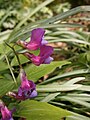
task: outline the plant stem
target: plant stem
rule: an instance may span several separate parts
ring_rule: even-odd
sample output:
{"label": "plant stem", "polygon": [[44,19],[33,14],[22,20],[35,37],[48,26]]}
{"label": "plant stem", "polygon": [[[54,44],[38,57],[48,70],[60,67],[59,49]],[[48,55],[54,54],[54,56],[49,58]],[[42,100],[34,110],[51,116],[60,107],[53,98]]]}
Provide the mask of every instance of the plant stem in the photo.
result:
{"label": "plant stem", "polygon": [[22,68],[22,66],[20,62],[19,58],[13,46],[12,48],[8,43],[5,42],[6,45],[12,49],[16,57],[20,68]]}

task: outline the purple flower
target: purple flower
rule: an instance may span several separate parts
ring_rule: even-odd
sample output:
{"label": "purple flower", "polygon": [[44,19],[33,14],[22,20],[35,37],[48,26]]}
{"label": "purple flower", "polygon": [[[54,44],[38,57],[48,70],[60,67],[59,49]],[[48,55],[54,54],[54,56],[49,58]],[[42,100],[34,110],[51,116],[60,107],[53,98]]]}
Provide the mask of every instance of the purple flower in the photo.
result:
{"label": "purple flower", "polygon": [[39,28],[32,30],[31,34],[31,38],[30,42],[20,41],[21,40],[17,41],[17,44],[29,50],[35,50],[39,49],[41,45],[47,44],[47,42],[48,41],[44,40],[44,36],[45,30],[42,28]]}
{"label": "purple flower", "polygon": [[20,74],[21,84],[18,90],[18,93],[12,94],[12,97],[13,95],[16,99],[21,100],[25,100],[29,98],[33,98],[37,96],[36,86],[33,81],[27,79],[26,74],[23,69],[21,69]]}
{"label": "purple flower", "polygon": [[12,111],[8,110],[8,108],[6,106],[2,105],[0,110],[2,115],[2,118],[0,120],[14,120],[12,117]]}
{"label": "purple flower", "polygon": [[32,63],[38,66],[41,64],[50,64],[50,63],[53,59],[53,58],[49,56],[53,53],[53,48],[50,46],[42,45],[40,48],[40,54],[37,56],[36,56],[33,54],[26,52],[28,53],[24,53],[25,56],[32,61]]}
{"label": "purple flower", "polygon": [[29,59],[33,62],[32,63],[38,66],[41,64],[49,64],[53,59],[54,58],[50,57],[53,52],[53,48],[50,46],[46,46],[47,42],[48,41],[44,40],[44,36],[45,30],[42,28],[39,28],[32,30],[31,34],[31,38],[30,42],[20,41],[17,42],[17,44],[22,46],[24,48],[30,50],[35,50],[40,49],[40,54],[37,56],[29,52],[26,52],[22,54],[24,55]]}

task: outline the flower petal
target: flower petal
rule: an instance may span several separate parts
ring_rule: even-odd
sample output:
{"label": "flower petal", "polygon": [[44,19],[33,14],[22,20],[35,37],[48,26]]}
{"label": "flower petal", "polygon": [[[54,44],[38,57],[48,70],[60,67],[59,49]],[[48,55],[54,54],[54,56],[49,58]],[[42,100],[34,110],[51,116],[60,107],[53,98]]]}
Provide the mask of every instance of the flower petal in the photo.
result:
{"label": "flower petal", "polygon": [[20,71],[21,84],[18,89],[18,92],[14,94],[12,94],[12,96],[19,100],[25,100],[29,98],[37,96],[36,92],[37,94],[36,90],[36,86],[34,82],[30,80],[28,80],[26,74],[22,68]]}
{"label": "flower petal", "polygon": [[48,43],[48,41],[44,40],[44,36],[42,39],[41,45],[44,45]]}
{"label": "flower petal", "polygon": [[45,59],[44,63],[47,64],[51,64],[49,63],[54,60],[53,59],[52,57],[47,57],[49,58]]}
{"label": "flower petal", "polygon": [[22,96],[23,92],[21,87],[19,87],[18,92],[18,96]]}
{"label": "flower petal", "polygon": [[29,83],[27,79],[25,71],[22,69],[21,68],[20,73],[21,85],[22,90],[24,88],[25,89],[29,89],[30,87]]}
{"label": "flower petal", "polygon": [[4,107],[1,107],[1,112],[2,116],[1,120],[13,120],[12,116],[12,112],[9,110],[8,109],[5,105]]}
{"label": "flower petal", "polygon": [[53,47],[44,45],[43,44],[40,48],[40,55],[38,56],[42,56],[46,58],[50,56],[53,52]]}
{"label": "flower petal", "polygon": [[40,64],[50,64],[50,63],[53,59],[53,58],[49,56],[53,53],[53,48],[50,46],[49,46],[44,45],[40,47],[40,54],[39,55],[41,59],[40,60]]}
{"label": "flower petal", "polygon": [[34,89],[30,96],[30,98],[33,98],[37,96],[37,91],[35,90]]}
{"label": "flower petal", "polygon": [[25,56],[32,61],[32,63],[38,66],[41,64],[49,64],[53,59],[53,58],[49,56],[53,53],[53,48],[50,46],[42,45],[40,48],[40,54],[37,56],[36,56],[33,54],[26,52],[28,53],[24,53]]}
{"label": "flower petal", "polygon": [[39,56],[32,55],[31,59],[32,63],[38,66],[41,64],[41,57]]}
{"label": "flower petal", "polygon": [[38,50],[36,49],[40,48],[44,35],[45,31],[43,28],[39,28],[32,30],[31,35],[31,40],[30,41],[27,45],[27,49],[32,50]]}

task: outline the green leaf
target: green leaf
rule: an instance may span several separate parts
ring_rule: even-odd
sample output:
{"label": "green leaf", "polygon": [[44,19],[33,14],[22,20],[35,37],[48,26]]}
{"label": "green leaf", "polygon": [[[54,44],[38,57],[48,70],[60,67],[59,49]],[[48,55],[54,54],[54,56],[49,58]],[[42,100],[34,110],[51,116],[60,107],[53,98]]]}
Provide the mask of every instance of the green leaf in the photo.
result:
{"label": "green leaf", "polygon": [[15,84],[12,80],[7,80],[7,78],[2,78],[4,79],[0,79],[0,96],[3,96],[4,95],[11,90],[12,90]]}
{"label": "green leaf", "polygon": [[90,6],[79,6],[77,7],[63,13],[57,15],[44,21],[43,23],[46,24],[51,24],[55,22],[66,18],[70,16],[78,13],[84,11],[90,11]]}
{"label": "green leaf", "polygon": [[2,44],[4,40],[8,39],[9,36],[11,32],[11,30],[7,30],[3,32],[0,32],[0,44]]}
{"label": "green leaf", "polygon": [[[74,112],[69,112],[73,115],[67,116],[65,120],[90,120],[90,118],[80,114],[78,114]],[[62,106],[63,106],[65,105],[60,102],[49,102],[55,105]]]}
{"label": "green leaf", "polygon": [[[15,40],[17,40],[20,39],[20,35],[23,36],[25,39],[28,38],[30,36],[30,31],[35,28],[37,28],[37,27],[43,27],[44,26],[45,27],[45,26],[54,23],[55,22],[66,18],[70,16],[75,14],[81,12],[81,11],[90,11],[90,6],[79,6],[79,7],[74,8],[66,12],[63,13],[60,13],[59,15],[53,17],[42,21],[38,22],[37,23],[35,22],[35,23],[32,23],[29,25],[25,27],[24,27],[24,29],[22,28],[18,32],[16,32],[16,28],[19,28],[24,22],[28,20],[28,18],[30,18],[31,16],[34,15],[35,13],[45,6],[51,3],[51,2],[53,2],[53,0],[50,0],[49,1],[47,0],[38,6],[38,7],[36,7],[36,9],[32,11],[25,19],[22,20],[16,27],[11,34],[8,40],[9,42],[15,42]],[[27,31],[27,28],[28,28],[28,31]],[[26,34],[23,33],[25,32]],[[27,31],[26,33],[25,31]],[[28,26],[30,26],[28,27]],[[47,27],[48,28],[48,26]],[[24,31],[24,32],[23,31]],[[24,36],[23,35],[24,35]],[[27,37],[26,36],[27,36]]]}
{"label": "green leaf", "polygon": [[77,89],[79,90],[86,91],[90,92],[90,86],[88,85],[83,85],[79,88]]}
{"label": "green leaf", "polygon": [[[79,33],[66,30],[61,30],[63,31],[58,31],[53,33],[52,35],[69,35],[70,37],[77,38],[82,40],[86,40],[84,39],[86,38],[79,34]],[[72,39],[72,41],[73,41],[73,40]]]}
{"label": "green leaf", "polygon": [[[46,0],[38,6],[36,8],[29,12],[30,13],[26,16],[28,17],[26,17],[21,21],[20,21],[18,25],[17,23],[17,25],[13,31],[12,32],[9,38],[10,39],[9,42],[12,42],[14,39],[15,35],[14,34],[18,28],[19,28],[31,17],[41,9],[46,6],[50,4],[50,3],[54,1],[55,0]],[[33,25],[35,28],[34,24]],[[31,27],[30,26],[30,28],[31,28]],[[22,29],[22,31],[23,31],[23,30]],[[12,38],[12,39],[11,40],[11,38]]]}
{"label": "green leaf", "polygon": [[59,92],[60,93],[56,92],[58,93],[52,93],[48,95],[43,99],[42,98],[41,102],[48,102],[53,99],[61,93]]}
{"label": "green leaf", "polygon": [[85,80],[85,77],[76,77],[78,78],[74,78],[65,83],[64,85],[71,85],[83,80]]}
{"label": "green leaf", "polygon": [[85,101],[83,101],[79,99],[67,96],[64,96],[60,98],[62,98],[62,99],[72,102],[79,104],[88,108],[90,108],[90,103],[89,103]]}
{"label": "green leaf", "polygon": [[46,6],[55,0],[48,0],[50,1],[47,0],[45,1],[38,6],[32,11],[29,11],[31,12],[27,15],[28,16],[24,18],[16,27],[17,28],[19,28],[21,26],[32,16],[45,6]]}
{"label": "green leaf", "polygon": [[56,42],[65,42],[69,43],[67,42],[78,43],[88,45],[90,45],[90,43],[89,42],[78,39],[72,38],[60,38],[62,39],[58,38],[54,38],[53,40],[49,40],[49,43]]}
{"label": "green leaf", "polygon": [[[31,30],[37,27],[42,28],[58,28],[56,27],[60,28],[64,28],[64,31],[66,27],[67,28],[72,27],[70,28],[75,27],[73,28],[79,27],[83,27],[83,25],[76,24],[72,24],[66,23],[68,24],[64,23],[66,24],[62,23],[58,24],[48,24],[50,25],[45,24],[32,27],[30,26],[32,26],[31,23],[29,24],[26,26],[25,26],[21,29],[17,31],[15,31],[14,35],[13,33],[14,37],[12,36],[14,38],[9,38],[11,39],[13,39],[9,41],[14,42],[16,41],[14,40],[21,39],[23,40],[24,38],[24,40],[30,36],[30,34]],[[35,26],[36,23],[37,22],[33,23]],[[23,36],[24,36],[24,37],[23,38]],[[26,36],[27,36],[27,37],[26,38]]]}
{"label": "green leaf", "polygon": [[[23,64],[29,61],[24,55],[20,54],[19,57],[21,65],[22,64]],[[18,61],[17,60],[16,56],[12,59],[11,66],[15,66],[19,65]]]}
{"label": "green leaf", "polygon": [[70,116],[68,116],[67,115],[66,120],[90,120],[90,118],[85,116],[74,113],[71,113],[74,115]]}
{"label": "green leaf", "polygon": [[8,69],[8,65],[2,61],[0,61],[0,71],[2,71]]}
{"label": "green leaf", "polygon": [[[65,96],[73,97],[72,98],[84,101],[86,101],[90,102],[90,95],[88,94],[85,93],[81,94],[69,94]],[[58,96],[58,98],[59,98],[59,97]]]}
{"label": "green leaf", "polygon": [[71,113],[66,110],[65,110],[61,108],[56,107],[47,103],[34,101],[35,100],[27,100],[22,102],[18,105],[20,106],[18,107],[16,116],[23,117],[27,119],[28,120],[36,120],[34,119],[39,120],[61,120],[61,118],[65,117],[71,114]]}
{"label": "green leaf", "polygon": [[8,11],[7,9],[5,16],[4,14],[4,18],[3,16],[2,19],[0,21],[0,28],[1,26],[7,18],[9,15],[10,17],[12,7],[12,5],[9,9],[8,7]]}
{"label": "green leaf", "polygon": [[66,61],[55,61],[49,64],[45,64],[38,66],[32,65],[34,64],[26,66],[25,70],[27,74],[28,78],[33,80],[36,81],[43,76],[50,73],[56,69],[54,68],[60,67],[67,64],[70,64],[70,62]]}
{"label": "green leaf", "polygon": [[41,83],[41,84],[45,84],[56,81],[56,80],[68,77],[72,76],[76,76],[75,77],[79,75],[83,75],[88,74],[90,73],[90,70],[88,69],[81,69],[79,70],[75,70],[70,72],[64,73],[64,74],[53,77]]}
{"label": "green leaf", "polygon": [[71,85],[56,85],[50,84],[52,85],[38,85],[37,87],[37,91],[40,92],[54,92],[67,91],[71,91],[76,90],[82,87],[83,86],[79,84]]}

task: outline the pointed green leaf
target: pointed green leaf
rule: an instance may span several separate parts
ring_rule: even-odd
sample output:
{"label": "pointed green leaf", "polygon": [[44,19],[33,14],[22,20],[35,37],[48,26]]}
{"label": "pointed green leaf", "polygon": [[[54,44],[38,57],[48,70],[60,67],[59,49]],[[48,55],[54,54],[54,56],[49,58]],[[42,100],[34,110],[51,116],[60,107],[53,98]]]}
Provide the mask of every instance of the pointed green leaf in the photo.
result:
{"label": "pointed green leaf", "polygon": [[77,7],[63,13],[61,13],[53,17],[48,19],[43,22],[45,24],[46,23],[47,24],[51,24],[55,22],[66,18],[70,16],[78,13],[84,11],[82,12],[86,11],[90,11],[90,6],[79,6]]}
{"label": "pointed green leaf", "polygon": [[65,119],[67,120],[90,120],[90,118],[82,115],[77,114],[73,114],[75,115],[69,116]]}
{"label": "pointed green leaf", "polygon": [[70,64],[70,62],[66,61],[55,61],[49,64],[45,64],[38,66],[36,66],[32,64],[33,65],[28,65],[25,70],[27,74],[28,78],[33,80],[36,81],[41,77],[52,72],[54,69],[55,71],[55,68],[63,66],[63,65]]}
{"label": "pointed green leaf", "polygon": [[16,116],[23,117],[27,119],[28,120],[36,120],[34,119],[39,120],[61,120],[59,119],[67,116],[71,114],[71,113],[66,110],[65,110],[61,108],[59,108],[44,102],[39,102],[32,100],[26,100],[28,101],[24,101],[19,104],[19,107],[18,107]]}
{"label": "pointed green leaf", "polygon": [[62,99],[72,102],[79,104],[88,108],[90,108],[90,103],[89,103],[85,101],[83,101],[79,99],[71,97],[65,96],[61,97]]}
{"label": "pointed green leaf", "polygon": [[61,93],[59,92],[55,93],[52,93],[48,95],[43,99],[42,98],[41,102],[48,102],[53,99]]}
{"label": "pointed green leaf", "polygon": [[76,77],[78,78],[74,78],[63,84],[66,85],[72,85],[83,80],[85,80],[85,77]]}
{"label": "pointed green leaf", "polygon": [[0,79],[0,96],[3,96],[4,95],[11,90],[12,90],[15,84],[12,80],[7,80],[5,77],[4,79]]}
{"label": "pointed green leaf", "polygon": [[8,69],[8,65],[2,61],[0,61],[0,71],[2,71]]}
{"label": "pointed green leaf", "polygon": [[54,92],[67,91],[71,91],[79,89],[83,86],[79,84],[71,85],[56,85],[50,84],[52,85],[38,85],[37,87],[37,91],[40,92]]}

